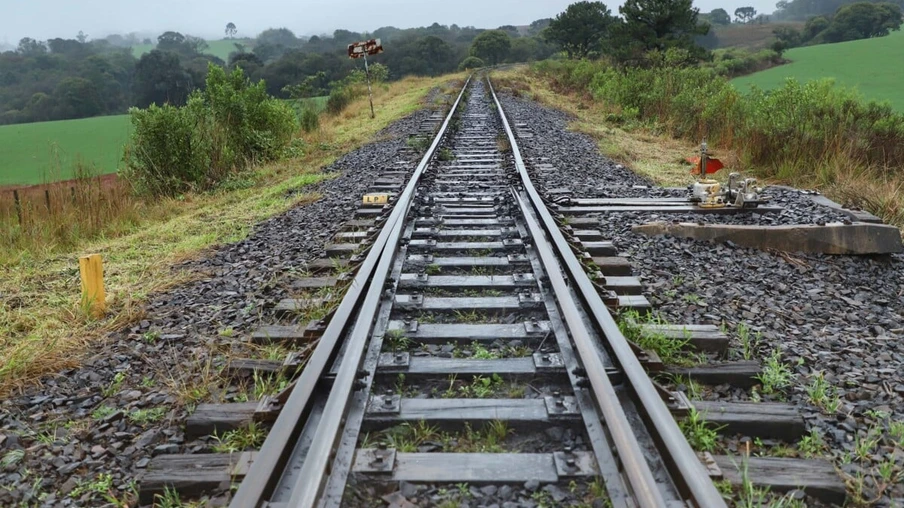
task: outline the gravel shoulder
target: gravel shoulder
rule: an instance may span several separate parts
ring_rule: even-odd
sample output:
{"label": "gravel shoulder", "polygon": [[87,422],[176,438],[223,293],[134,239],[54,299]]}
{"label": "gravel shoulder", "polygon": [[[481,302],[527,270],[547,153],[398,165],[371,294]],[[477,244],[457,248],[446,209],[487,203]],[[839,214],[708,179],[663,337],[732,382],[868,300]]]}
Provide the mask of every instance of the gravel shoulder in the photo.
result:
{"label": "gravel shoulder", "polygon": [[0,506],[94,506],[132,499],[136,478],[152,457],[160,454],[212,452],[215,440],[187,441],[183,434],[183,421],[198,403],[239,401],[239,389],[222,381],[220,371],[230,357],[261,357],[262,352],[249,347],[245,339],[260,323],[273,323],[273,304],[292,295],[292,280],[304,276],[306,262],[323,256],[324,247],[345,220],[352,218],[362,195],[384,169],[400,167],[407,138],[432,113],[425,108],[391,125],[374,138],[379,140],[350,153],[323,170],[337,176],[306,190],[323,196],[315,202],[295,208],[259,224],[245,240],[215,249],[207,256],[174,268],[194,274],[197,280],[148,298],[145,318],[130,328],[114,333],[90,351],[89,359],[81,367],[62,372],[21,396],[7,398],[0,405]]}
{"label": "gravel shoulder", "polygon": [[[792,375],[788,386],[770,395],[761,387],[755,392],[724,386],[705,387],[699,397],[724,401],[784,400],[801,406],[809,428],[817,432],[826,446],[815,454],[833,459],[845,479],[851,482],[851,493],[886,505],[904,496],[904,273],[904,256],[857,257],[776,253],[667,237],[648,237],[633,233],[631,226],[654,221],[674,221],[765,225],[814,224],[844,220],[844,216],[814,203],[799,191],[771,188],[766,191],[785,211],[778,215],[747,213],[735,215],[659,215],[648,213],[619,213],[607,215],[600,230],[630,261],[644,284],[645,294],[666,321],[681,324],[713,324],[724,327],[732,337],[732,359],[744,358],[742,336],[747,338],[748,352],[762,361],[777,351],[782,366]],[[507,94],[500,98],[512,122],[529,125],[534,136],[519,141],[524,157],[553,165],[558,170],[534,175],[540,189],[569,188],[575,197],[651,197],[685,195],[682,191],[659,188],[639,189],[631,186],[652,184],[603,156],[591,138],[568,130],[569,115]],[[800,443],[766,443],[753,448],[766,456],[788,445],[801,457]],[[722,443],[737,452],[743,436]],[[743,335],[744,325],[752,331]]]}

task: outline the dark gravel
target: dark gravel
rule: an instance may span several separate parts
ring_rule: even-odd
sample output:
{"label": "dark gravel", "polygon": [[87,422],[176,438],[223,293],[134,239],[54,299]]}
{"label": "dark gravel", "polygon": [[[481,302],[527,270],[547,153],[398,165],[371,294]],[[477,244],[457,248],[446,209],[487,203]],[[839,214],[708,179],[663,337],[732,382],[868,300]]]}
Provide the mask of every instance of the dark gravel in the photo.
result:
{"label": "dark gravel", "polygon": [[[767,192],[785,211],[779,215],[748,213],[726,216],[621,213],[606,215],[599,228],[630,260],[645,287],[645,294],[668,322],[724,325],[733,337],[732,358],[740,360],[742,348],[735,330],[742,321],[761,336],[751,351],[762,360],[776,350],[794,375],[790,386],[774,397],[724,386],[706,387],[703,397],[716,400],[785,400],[800,405],[810,428],[818,430],[829,449],[821,455],[834,460],[847,480],[862,481],[865,495],[879,499],[880,506],[904,497],[904,282],[904,256],[864,257],[784,254],[664,237],[651,238],[633,233],[630,226],[653,221],[681,221],[744,224],[812,224],[844,220],[836,211],[817,205],[799,191],[771,188]],[[534,174],[539,189],[574,188],[574,196],[682,196],[679,190],[628,188],[649,183],[599,154],[594,142],[582,134],[567,131],[568,116],[515,97],[500,98],[512,121],[530,125],[534,136],[518,142],[526,158],[553,165],[558,171]],[[806,389],[822,371],[831,389],[836,391],[841,405],[836,413],[815,406]],[[878,468],[883,462],[893,471],[890,482],[882,478]],[[900,435],[894,434],[893,423],[902,426]]]}
{"label": "dark gravel", "polygon": [[[100,506],[108,489],[116,499],[128,498],[136,477],[152,457],[160,454],[210,452],[209,442],[185,442],[182,428],[189,409],[178,403],[176,392],[186,386],[202,386],[223,362],[224,355],[243,351],[244,338],[261,323],[273,323],[272,304],[290,295],[289,282],[304,270],[306,261],[322,256],[324,246],[345,220],[352,218],[361,197],[382,171],[415,166],[414,155],[403,153],[408,138],[432,112],[424,109],[390,126],[376,138],[381,140],[346,155],[324,171],[338,174],[336,178],[296,192],[318,192],[324,197],[316,202],[290,210],[258,225],[247,239],[215,249],[208,256],[176,267],[198,275],[198,280],[151,297],[146,306],[147,316],[135,326],[111,335],[105,344],[98,344],[82,367],[64,372],[24,395],[4,400],[0,409],[0,506]],[[234,389],[200,396],[200,401],[229,401]]]}

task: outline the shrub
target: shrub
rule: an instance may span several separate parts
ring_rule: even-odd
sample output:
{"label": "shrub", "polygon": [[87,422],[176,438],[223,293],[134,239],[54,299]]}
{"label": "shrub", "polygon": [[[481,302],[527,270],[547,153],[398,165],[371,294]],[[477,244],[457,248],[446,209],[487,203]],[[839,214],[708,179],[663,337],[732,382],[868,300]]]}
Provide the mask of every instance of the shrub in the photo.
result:
{"label": "shrub", "polygon": [[462,61],[459,66],[457,70],[462,71],[476,69],[486,66],[483,60],[475,56],[469,56]]}
{"label": "shrub", "polygon": [[138,193],[154,195],[175,195],[185,191],[209,189],[233,172],[245,169],[257,162],[276,159],[281,156],[298,127],[298,122],[291,108],[267,94],[264,83],[251,84],[239,67],[229,74],[219,67],[210,64],[205,91],[194,91],[185,107],[152,105],[146,110],[135,108],[130,109],[133,133],[125,150],[123,176]]}
{"label": "shrub", "polygon": [[319,115],[309,107],[304,107],[299,114],[300,126],[306,132],[311,132],[318,129],[320,124],[319,121]]}
{"label": "shrub", "polygon": [[328,98],[326,108],[329,113],[333,115],[337,115],[344,111],[353,100],[353,87],[349,86],[336,86],[331,92]]}
{"label": "shrub", "polygon": [[740,93],[713,67],[673,67],[616,69],[603,63],[560,61],[534,65],[534,71],[549,78],[554,86],[590,95],[605,106],[615,118],[654,122],[672,136],[697,141],[705,137],[715,146],[736,149],[744,161],[762,167],[767,176],[815,175],[820,168],[841,164],[847,167],[900,173],[904,165],[904,115],[894,111],[890,105],[863,101],[855,92],[835,86],[830,79],[802,84],[789,79],[783,87],[768,92],[754,88],[749,94]]}

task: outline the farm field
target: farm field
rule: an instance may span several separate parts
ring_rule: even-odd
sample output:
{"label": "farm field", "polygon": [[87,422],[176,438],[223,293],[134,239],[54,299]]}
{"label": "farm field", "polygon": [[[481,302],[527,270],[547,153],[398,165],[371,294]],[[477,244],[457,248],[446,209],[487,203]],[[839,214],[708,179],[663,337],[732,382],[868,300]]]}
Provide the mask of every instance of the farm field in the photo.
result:
{"label": "farm field", "polygon": [[741,90],[747,90],[752,84],[764,89],[771,89],[779,86],[788,78],[795,78],[802,82],[822,78],[834,78],[837,84],[847,87],[856,87],[865,98],[880,101],[889,101],[895,109],[904,113],[904,89],[901,85],[904,80],[904,67],[898,64],[904,54],[904,32],[898,31],[886,37],[797,48],[787,51],[785,56],[791,63],[746,76],[737,78],[732,82]]}
{"label": "farm field", "polygon": [[0,186],[37,184],[70,179],[76,161],[97,167],[99,174],[115,173],[122,155],[122,149],[129,137],[131,126],[128,115],[118,115],[83,119],[0,126]]}
{"label": "farm field", "polygon": [[[228,60],[229,54],[236,51],[235,42],[247,45],[251,41],[243,39],[237,39],[235,40],[208,40],[207,43],[209,47],[205,52],[226,61]],[[156,44],[138,45],[132,47],[132,51],[136,58],[144,54],[149,52],[155,48]]]}

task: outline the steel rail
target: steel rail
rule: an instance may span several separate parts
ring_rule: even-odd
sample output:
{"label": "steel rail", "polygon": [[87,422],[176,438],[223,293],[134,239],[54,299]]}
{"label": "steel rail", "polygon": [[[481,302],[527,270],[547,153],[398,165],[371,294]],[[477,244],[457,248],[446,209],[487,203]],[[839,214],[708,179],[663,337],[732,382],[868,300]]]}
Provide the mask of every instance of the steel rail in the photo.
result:
{"label": "steel rail", "polygon": [[289,507],[314,506],[323,484],[324,475],[356,377],[367,336],[370,332],[377,306],[399,239],[404,217],[408,214],[420,178],[439,146],[472,78],[469,76],[434,140],[417,167],[322,336],[319,343],[272,428],[248,474],[244,479],[230,504],[234,508],[260,507],[273,491],[303,426],[303,416],[309,409],[315,389],[328,367],[341,339],[349,333],[349,325],[356,309],[361,307],[351,332],[352,337],[334,382],[301,474],[293,487]]}
{"label": "steel rail", "polygon": [[533,244],[540,258],[573,341],[592,387],[592,394],[600,409],[619,455],[638,507],[643,508],[657,508],[667,505],[637,439],[631,430],[630,424],[600,357],[594,348],[590,332],[583,320],[576,299],[568,297],[570,290],[561,269],[560,264],[550,242],[543,240],[546,234],[531,213],[532,209],[516,192],[514,197],[522,210],[531,235],[535,240]]}
{"label": "steel rail", "polygon": [[[521,182],[529,200],[559,256],[565,265],[566,273],[572,282],[572,287],[584,301],[586,306],[616,357],[657,435],[658,440],[668,453],[664,457],[672,466],[672,479],[683,493],[699,507],[726,507],[725,502],[691,447],[625,338],[557,225],[531,180],[517,144],[516,139],[488,76],[488,85],[510,143]],[[594,350],[588,356],[582,349],[581,360],[587,362],[599,356]],[[631,451],[619,449],[623,463]],[[561,273],[551,269],[547,271],[551,279]],[[613,432],[617,447],[621,441]],[[588,376],[593,374],[592,369],[587,366]],[[598,401],[602,393],[596,393]],[[637,486],[631,480],[632,488]],[[609,422],[611,431],[613,422]]]}

